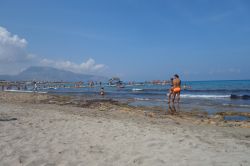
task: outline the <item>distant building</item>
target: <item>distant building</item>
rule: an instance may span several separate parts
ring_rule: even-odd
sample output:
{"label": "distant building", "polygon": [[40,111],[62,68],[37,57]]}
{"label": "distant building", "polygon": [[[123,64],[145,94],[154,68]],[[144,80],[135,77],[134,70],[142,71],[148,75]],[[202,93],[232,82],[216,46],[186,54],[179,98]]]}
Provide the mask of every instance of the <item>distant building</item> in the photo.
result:
{"label": "distant building", "polygon": [[119,77],[114,77],[109,80],[109,85],[114,85],[119,86],[123,84],[123,82],[121,81]]}

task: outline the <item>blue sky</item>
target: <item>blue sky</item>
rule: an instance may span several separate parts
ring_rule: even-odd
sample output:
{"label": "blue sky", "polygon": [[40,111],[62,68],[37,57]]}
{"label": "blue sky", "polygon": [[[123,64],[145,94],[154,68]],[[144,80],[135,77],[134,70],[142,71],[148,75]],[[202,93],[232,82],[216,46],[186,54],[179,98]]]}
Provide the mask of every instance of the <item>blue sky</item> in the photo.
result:
{"label": "blue sky", "polygon": [[[136,80],[169,79],[173,74],[177,73],[185,80],[250,79],[250,1],[246,0],[148,0],[80,0],[70,1],[62,0],[58,1],[54,0],[27,0],[23,1],[15,0],[0,0],[0,27],[2,27],[2,45],[0,45],[0,74],[14,74],[29,66],[36,65],[51,66],[80,73],[87,73],[110,76],[119,76],[125,80]],[[22,41],[26,40],[20,48]]]}

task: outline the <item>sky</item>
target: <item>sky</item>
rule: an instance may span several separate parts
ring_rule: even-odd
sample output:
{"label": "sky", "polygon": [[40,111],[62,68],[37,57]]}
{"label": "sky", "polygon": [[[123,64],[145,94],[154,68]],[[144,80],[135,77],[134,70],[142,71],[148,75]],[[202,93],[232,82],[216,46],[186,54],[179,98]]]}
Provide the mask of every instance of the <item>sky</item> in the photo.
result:
{"label": "sky", "polygon": [[42,0],[0,0],[0,74],[16,74],[31,66],[48,66],[79,73],[101,75],[109,77],[117,76],[126,81],[165,80],[175,74],[179,74],[182,80],[221,80],[250,79],[250,0],[244,0],[118,0]]}

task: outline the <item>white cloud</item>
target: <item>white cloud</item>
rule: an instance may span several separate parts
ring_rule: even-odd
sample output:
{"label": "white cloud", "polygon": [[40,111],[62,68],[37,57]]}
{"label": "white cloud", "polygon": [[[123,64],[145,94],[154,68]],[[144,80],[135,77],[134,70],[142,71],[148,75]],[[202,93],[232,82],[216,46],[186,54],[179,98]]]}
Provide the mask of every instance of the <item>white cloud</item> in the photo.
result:
{"label": "white cloud", "polygon": [[24,39],[19,38],[17,35],[13,35],[9,32],[5,28],[0,26],[0,43],[3,44],[7,44],[14,45],[18,47],[22,47],[22,48],[26,46],[27,45],[27,41]]}
{"label": "white cloud", "polygon": [[80,63],[82,64],[77,64],[70,61],[56,61],[48,59],[44,58],[46,59],[42,59],[40,63],[44,66],[52,66],[56,68],[71,71],[77,73],[95,73],[100,72],[104,70],[105,70],[106,66],[103,64],[96,64],[95,60],[91,58],[90,58],[85,62]]}
{"label": "white cloud", "polygon": [[27,60],[31,58],[31,55],[27,54],[25,50],[27,43],[26,39],[22,38],[21,39],[18,35],[14,35],[9,32],[5,28],[0,26],[0,63],[13,62],[17,62],[22,61],[20,62]]}
{"label": "white cloud", "polygon": [[43,60],[41,57],[26,52],[26,47],[28,43],[25,38],[21,38],[17,35],[11,33],[5,28],[0,26],[0,74],[16,74],[23,70],[24,69],[30,66],[35,66],[39,65],[53,67],[60,69],[71,71],[77,73],[91,73],[93,74],[101,72],[105,70],[106,66],[103,64],[96,64],[95,60],[91,58],[90,58],[85,62],[83,62],[79,64],[69,61],[63,61],[65,60],[60,61],[48,59],[44,58]]}

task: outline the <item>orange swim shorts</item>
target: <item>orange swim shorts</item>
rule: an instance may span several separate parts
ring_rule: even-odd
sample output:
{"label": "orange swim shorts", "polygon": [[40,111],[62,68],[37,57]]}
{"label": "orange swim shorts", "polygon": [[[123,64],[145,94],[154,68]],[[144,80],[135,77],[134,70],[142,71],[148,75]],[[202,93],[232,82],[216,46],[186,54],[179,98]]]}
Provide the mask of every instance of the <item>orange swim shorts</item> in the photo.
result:
{"label": "orange swim shorts", "polygon": [[181,89],[180,87],[176,87],[176,89],[175,87],[173,91],[175,92],[173,93],[178,93],[182,90]]}

